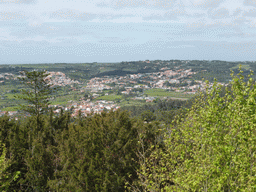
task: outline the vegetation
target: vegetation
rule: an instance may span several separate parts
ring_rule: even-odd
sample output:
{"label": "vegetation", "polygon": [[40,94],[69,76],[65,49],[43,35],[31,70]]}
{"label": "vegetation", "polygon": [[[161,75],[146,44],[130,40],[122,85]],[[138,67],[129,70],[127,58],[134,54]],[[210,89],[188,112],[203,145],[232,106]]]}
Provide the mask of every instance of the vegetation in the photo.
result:
{"label": "vegetation", "polygon": [[[26,117],[23,113],[17,120],[6,115],[0,118],[0,141],[1,145],[0,172],[0,182],[2,191],[110,191],[256,191],[256,185],[255,175],[256,171],[255,160],[256,144],[255,120],[256,106],[256,87],[252,72],[246,76],[242,75],[243,71],[240,66],[238,75],[231,74],[231,81],[229,86],[223,87],[215,83],[204,92],[198,93],[197,97],[189,100],[164,100],[156,99],[150,104],[146,103],[136,106],[126,106],[121,110],[104,112],[82,118],[81,113],[76,117],[71,117],[70,113],[61,111],[56,115],[51,109],[39,114],[40,129],[35,129],[38,125],[37,112]],[[39,94],[39,98],[27,94],[29,101],[35,106],[41,95],[43,104],[38,109],[47,107],[50,93],[38,89],[35,93]],[[40,73],[34,73],[35,77],[31,82],[40,79]],[[64,95],[65,89],[59,91]],[[132,62],[128,66],[135,66]]]}
{"label": "vegetation", "polygon": [[46,71],[34,71],[30,72],[26,71],[21,72],[21,74],[25,76],[21,78],[20,79],[27,88],[28,89],[22,89],[20,94],[17,95],[17,98],[27,101],[27,105],[21,105],[21,110],[35,116],[37,121],[37,126],[39,129],[40,119],[40,115],[46,113],[48,109],[48,105],[50,104],[50,93],[51,95],[54,89],[51,86],[46,79],[48,75]]}
{"label": "vegetation", "polygon": [[177,92],[171,91],[160,89],[148,89],[150,90],[146,90],[144,93],[149,96],[156,96],[169,97],[184,98],[188,98],[192,97],[191,95]]}
{"label": "vegetation", "polygon": [[195,101],[193,105],[184,118],[178,119],[171,124],[171,132],[167,132],[164,137],[165,148],[159,148],[157,145],[152,147],[148,159],[141,155],[141,165],[139,170],[140,184],[145,190],[160,191],[255,191],[256,183],[255,177],[256,171],[254,154],[256,150],[255,145],[256,140],[255,123],[255,110],[256,86],[253,82],[252,73],[248,76],[248,81],[244,83],[244,77],[240,74],[233,76],[230,89],[226,87],[226,93],[222,98],[220,95],[222,88],[215,83],[212,90],[207,89],[206,93],[201,93]]}
{"label": "vegetation", "polygon": [[54,117],[52,112],[48,115],[43,115],[41,119],[42,129],[36,132],[33,128],[36,124],[36,120],[30,117],[17,121],[13,120],[6,116],[0,118],[1,140],[7,147],[7,157],[11,157],[11,165],[6,173],[11,173],[20,169],[21,173],[19,179],[10,183],[10,191],[20,190],[23,191],[50,191],[48,190],[58,191],[123,191],[125,182],[131,183],[137,178],[136,171],[139,165],[136,153],[139,133],[146,141],[145,146],[146,150],[149,146],[156,138],[157,134],[156,132],[159,128],[159,124],[144,124],[143,121],[129,117],[129,113],[118,111],[116,112],[103,113],[100,115],[95,115],[89,118],[85,118],[71,119],[68,113],[63,113]]}
{"label": "vegetation", "polygon": [[[67,77],[81,82],[83,84],[75,85],[76,90],[83,90],[87,81],[94,77],[103,77],[106,75],[113,76],[117,75],[119,76],[133,74],[159,72],[162,68],[171,69],[192,69],[193,72],[197,72],[196,74],[190,77],[185,77],[182,79],[180,84],[172,84],[167,86],[175,87],[173,86],[181,86],[184,80],[202,80],[202,78],[213,82],[214,78],[217,78],[219,82],[223,82],[227,83],[231,80],[230,73],[230,69],[234,70],[235,73],[238,73],[238,65],[242,64],[245,76],[249,74],[249,69],[256,71],[256,66],[254,62],[230,62],[215,60],[210,61],[206,60],[201,61],[197,60],[186,61],[182,60],[156,60],[148,62],[140,61],[134,61],[115,63],[71,63],[73,64],[65,63],[43,64],[37,65],[39,64],[5,65],[0,65],[0,69],[1,73],[11,73],[15,75],[19,75],[19,71],[47,70],[49,71],[65,73]],[[13,99],[14,96],[26,87],[18,81],[13,79],[6,80],[0,78],[0,83],[1,88],[0,95],[0,110],[4,111],[19,105],[27,104],[21,100],[20,101]],[[68,101],[72,100],[75,102],[79,102],[80,97],[83,97],[83,93],[74,90],[70,85],[67,85],[53,95],[54,97],[54,104],[67,104]],[[160,91],[159,90],[154,93],[150,90],[148,95],[145,90],[144,96],[149,95],[159,97],[186,98],[190,98],[189,95],[185,95],[181,93]],[[131,99],[132,95],[129,95],[125,100],[121,99],[121,106],[130,105],[126,101]],[[117,90],[110,90],[115,94],[119,94],[121,90],[115,89]],[[137,93],[132,96],[141,95],[144,93]],[[142,82],[137,82],[137,84],[144,83]],[[253,76],[254,80],[256,77],[254,74]],[[5,81],[1,84],[1,80]]]}
{"label": "vegetation", "polygon": [[122,95],[109,94],[111,95],[106,95],[98,97],[97,100],[104,100],[113,101],[119,99],[123,98],[122,97]]}
{"label": "vegetation", "polygon": [[4,192],[9,190],[9,187],[11,182],[16,180],[19,176],[20,172],[18,171],[14,172],[14,173],[12,176],[10,173],[6,173],[7,168],[10,167],[10,160],[5,158],[6,154],[6,149],[4,145],[0,148],[2,152],[2,153],[0,157],[0,190]]}

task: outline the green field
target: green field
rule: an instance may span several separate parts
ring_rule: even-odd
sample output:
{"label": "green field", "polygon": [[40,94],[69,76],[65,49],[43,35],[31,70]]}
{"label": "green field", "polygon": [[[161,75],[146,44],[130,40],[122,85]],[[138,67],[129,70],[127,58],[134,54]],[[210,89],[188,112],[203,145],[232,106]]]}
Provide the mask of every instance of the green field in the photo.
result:
{"label": "green field", "polygon": [[0,110],[2,111],[17,111],[18,110],[18,106],[16,107],[7,107]]}
{"label": "green field", "polygon": [[53,101],[52,100],[51,105],[67,105],[68,103],[68,101],[66,100],[60,101],[62,100],[57,100],[59,101]]}
{"label": "green field", "polygon": [[[250,69],[250,65],[246,64],[242,64],[241,67],[242,69],[249,70]],[[237,65],[237,66],[230,68],[233,69],[238,69],[240,64]]]}
{"label": "green field", "polygon": [[119,103],[117,104],[122,107],[127,106],[138,106],[146,104],[146,101],[144,100],[124,100]]}
{"label": "green field", "polygon": [[166,97],[181,98],[190,98],[193,96],[191,95],[190,95],[182,93],[171,91],[170,92],[163,89],[148,89],[150,90],[145,90],[144,93],[145,94],[149,96]]}
{"label": "green field", "polygon": [[80,93],[76,92],[71,92],[71,94],[65,95],[60,95],[56,96],[54,100],[50,101],[52,102],[52,105],[58,105],[56,104],[63,105],[65,105],[69,103],[67,102],[71,100],[75,102],[79,100],[80,96],[81,98],[82,96]]}
{"label": "green field", "polygon": [[15,97],[13,97],[17,94],[7,93],[9,94],[5,94],[5,95],[7,98],[8,99],[15,99]]}
{"label": "green field", "polygon": [[122,97],[122,95],[118,95],[112,94],[110,95],[106,95],[96,98],[96,100],[102,100],[113,101],[117,99],[121,99]]}

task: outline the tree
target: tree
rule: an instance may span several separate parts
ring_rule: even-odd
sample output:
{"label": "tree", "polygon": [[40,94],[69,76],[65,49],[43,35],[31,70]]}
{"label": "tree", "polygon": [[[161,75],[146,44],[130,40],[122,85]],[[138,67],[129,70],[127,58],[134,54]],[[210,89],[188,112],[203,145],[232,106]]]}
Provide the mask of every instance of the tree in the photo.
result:
{"label": "tree", "polygon": [[141,114],[142,121],[143,120],[147,122],[147,123],[152,121],[156,120],[156,115],[152,112],[149,110],[145,111]]}
{"label": "tree", "polygon": [[50,103],[50,95],[54,90],[49,83],[49,79],[46,77],[48,76],[47,71],[35,71],[27,72],[29,71],[24,71],[20,73],[24,75],[25,76],[20,78],[21,81],[25,86],[27,88],[22,90],[21,94],[17,95],[16,98],[25,100],[27,103],[27,105],[20,105],[21,109],[26,112],[30,114],[35,116],[37,121],[37,125],[39,128],[40,120],[40,115],[48,111],[48,106]]}
{"label": "tree", "polygon": [[[64,130],[61,134],[58,141],[59,144],[58,149],[59,152],[56,156],[56,164],[58,164],[55,173],[55,179],[49,180],[48,184],[52,190],[57,191],[124,191],[124,186],[125,182],[130,183],[137,178],[136,171],[138,164],[136,157],[137,139],[139,130],[149,125],[144,125],[142,121],[138,122],[134,119],[131,119],[126,111],[121,112],[119,110],[115,112],[111,111],[107,113],[103,112],[101,115],[97,114],[89,118],[81,119],[79,123],[75,123],[70,125],[67,130]],[[151,132],[146,134],[150,135],[152,131]]]}
{"label": "tree", "polygon": [[256,172],[256,122],[255,118],[256,110],[256,86],[252,78],[252,71],[248,78],[249,79],[246,83],[240,66],[240,73],[236,76],[232,73],[232,78],[231,87],[227,88],[224,96],[220,96],[221,86],[215,82],[212,88],[200,93],[185,118],[175,121],[176,125],[173,124],[171,129],[165,136],[164,142],[165,146],[165,150],[156,149],[141,167],[140,170],[142,180],[141,185],[146,184],[144,187],[149,190],[159,190],[160,185],[166,191],[255,191],[256,185],[256,180],[255,176]]}
{"label": "tree", "polygon": [[8,191],[9,187],[11,182],[16,180],[19,177],[20,171],[16,171],[15,173],[11,174],[5,171],[10,167],[10,159],[6,159],[6,149],[4,145],[0,142],[0,148],[2,152],[1,156],[0,157],[0,187],[1,191]]}

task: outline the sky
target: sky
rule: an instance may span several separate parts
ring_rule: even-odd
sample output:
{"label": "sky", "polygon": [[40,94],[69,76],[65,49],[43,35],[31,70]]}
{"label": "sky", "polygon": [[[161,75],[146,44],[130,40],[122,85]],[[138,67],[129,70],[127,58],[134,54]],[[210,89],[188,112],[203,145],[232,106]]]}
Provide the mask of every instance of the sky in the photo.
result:
{"label": "sky", "polygon": [[21,64],[44,63],[76,63],[99,62],[113,62],[147,60],[170,60],[174,59],[187,60],[215,60],[238,61],[256,61],[256,0],[0,0],[0,64]]}

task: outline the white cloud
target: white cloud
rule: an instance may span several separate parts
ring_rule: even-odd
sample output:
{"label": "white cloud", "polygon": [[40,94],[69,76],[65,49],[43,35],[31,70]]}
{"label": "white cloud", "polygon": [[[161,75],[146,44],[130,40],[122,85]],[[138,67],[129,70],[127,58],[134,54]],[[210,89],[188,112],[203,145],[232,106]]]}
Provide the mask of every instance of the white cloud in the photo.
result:
{"label": "white cloud", "polygon": [[217,8],[221,3],[225,1],[226,0],[195,0],[193,1],[192,1],[194,6],[198,7],[207,8]]}
{"label": "white cloud", "polygon": [[241,8],[237,8],[233,13],[232,17],[233,16],[236,17],[241,15],[243,12]]}
{"label": "white cloud", "polygon": [[35,0],[0,0],[0,4],[29,4],[34,3],[37,1]]}
{"label": "white cloud", "polygon": [[256,17],[256,8],[252,8],[254,9],[251,9],[244,11],[243,16],[250,17]]}
{"label": "white cloud", "polygon": [[59,10],[54,12],[50,15],[50,18],[54,18],[67,19],[84,20],[84,21],[89,20],[91,20],[95,18],[96,16],[95,14],[87,12],[82,12],[77,10],[71,9],[61,9],[63,10]]}
{"label": "white cloud", "polygon": [[112,7],[116,9],[126,8],[133,7],[140,7],[153,8],[168,9],[174,5],[177,0],[112,0],[108,1],[104,1],[97,3],[97,6],[102,7]]}
{"label": "white cloud", "polygon": [[[125,45],[141,47],[141,51],[146,54],[153,50],[157,53],[156,49],[176,49],[189,50],[196,49],[200,46],[195,42],[196,40],[216,42],[223,41],[233,42],[238,41],[246,41],[250,42],[255,36],[254,32],[256,25],[256,0],[94,0],[90,1],[78,0],[26,0],[0,0],[0,41],[6,47],[21,47],[28,50],[30,45],[33,47],[49,47],[53,46],[62,47],[80,46],[89,42],[95,47],[95,53],[104,45],[106,49],[116,49]],[[179,43],[175,44],[171,42],[178,39],[183,41]],[[189,53],[196,54],[196,50]],[[193,41],[193,43],[187,43]]]}
{"label": "white cloud", "polygon": [[213,19],[217,19],[228,18],[229,16],[229,11],[225,8],[221,8],[219,9],[213,9],[208,11],[208,14],[209,18]]}
{"label": "white cloud", "polygon": [[244,0],[244,5],[248,6],[252,6],[256,7],[256,0]]}
{"label": "white cloud", "polygon": [[166,20],[165,16],[163,15],[165,14],[159,13],[154,13],[150,14],[146,16],[143,17],[143,20]]}
{"label": "white cloud", "polygon": [[27,18],[25,17],[27,16],[23,13],[19,12],[12,12],[2,11],[4,12],[0,12],[0,22],[1,20],[3,21],[18,20]]}

